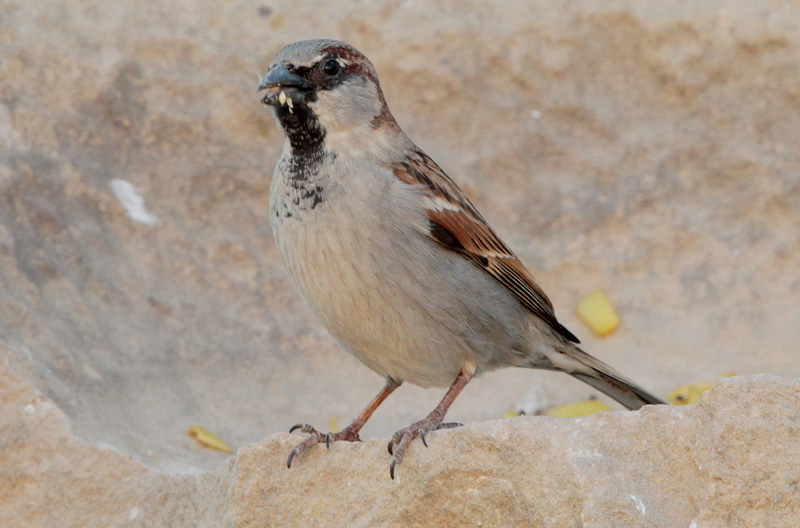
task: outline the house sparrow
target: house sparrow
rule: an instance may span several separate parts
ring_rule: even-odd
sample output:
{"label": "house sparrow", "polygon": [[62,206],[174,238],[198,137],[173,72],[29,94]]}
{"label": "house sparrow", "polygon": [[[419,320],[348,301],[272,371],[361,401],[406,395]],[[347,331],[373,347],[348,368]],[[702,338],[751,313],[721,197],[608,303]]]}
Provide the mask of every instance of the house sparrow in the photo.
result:
{"label": "house sparrow", "polygon": [[579,340],[556,319],[551,302],[522,263],[490,227],[455,182],[404,134],[387,107],[374,66],[354,47],[334,40],[311,40],[292,43],[278,52],[257,89],[267,91],[262,103],[272,106],[287,138],[270,187],[270,214],[273,233],[282,259],[309,304],[341,346],[386,380],[384,388],[350,425],[340,432],[324,434],[304,423],[293,427],[311,435],[291,451],[287,465],[318,442],[360,441],[359,431],[385,398],[405,381],[424,387],[449,387],[442,401],[427,417],[395,433],[389,444],[391,477],[404,457],[409,443],[418,435],[427,447],[426,432],[461,425],[442,422],[451,403],[474,376],[503,367],[527,367],[565,372],[607,394],[629,409],[663,402],[576,346]]}

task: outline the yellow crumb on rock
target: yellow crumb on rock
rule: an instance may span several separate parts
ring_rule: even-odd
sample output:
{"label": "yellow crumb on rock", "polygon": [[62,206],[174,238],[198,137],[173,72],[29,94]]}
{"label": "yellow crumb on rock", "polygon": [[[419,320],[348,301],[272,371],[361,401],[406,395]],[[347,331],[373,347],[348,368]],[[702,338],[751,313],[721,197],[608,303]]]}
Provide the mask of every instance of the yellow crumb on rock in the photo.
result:
{"label": "yellow crumb on rock", "polygon": [[576,309],[576,313],[581,320],[598,336],[605,336],[611,333],[618,327],[620,320],[613,306],[608,298],[602,290],[595,290],[582,298],[578,303]]}
{"label": "yellow crumb on rock", "polygon": [[230,447],[221,439],[216,435],[201,426],[190,426],[187,433],[196,440],[200,444],[210,448],[228,453],[232,451]]}

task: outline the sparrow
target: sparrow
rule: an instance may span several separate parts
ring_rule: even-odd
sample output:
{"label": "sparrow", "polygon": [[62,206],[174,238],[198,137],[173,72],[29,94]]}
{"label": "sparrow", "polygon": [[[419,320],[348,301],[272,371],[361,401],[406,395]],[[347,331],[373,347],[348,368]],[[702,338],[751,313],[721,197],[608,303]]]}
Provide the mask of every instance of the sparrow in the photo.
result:
{"label": "sparrow", "polygon": [[310,435],[289,452],[287,466],[319,442],[360,441],[359,432],[377,408],[403,381],[424,387],[449,387],[440,403],[426,417],[396,432],[389,442],[391,478],[416,436],[427,446],[427,432],[461,425],[443,421],[455,398],[475,376],[504,367],[536,368],[564,372],[592,386],[630,409],[664,402],[578,347],[579,339],[557,320],[552,303],[511,249],[502,241],[455,182],[403,132],[387,106],[375,68],[363,54],[350,45],[334,40],[306,40],[287,45],[276,54],[257,89],[266,92],[261,102],[272,107],[286,137],[270,188],[270,219],[275,242],[286,268],[311,308],[343,348],[385,379],[385,386],[348,427],[337,433],[323,433],[305,423],[290,428]]}

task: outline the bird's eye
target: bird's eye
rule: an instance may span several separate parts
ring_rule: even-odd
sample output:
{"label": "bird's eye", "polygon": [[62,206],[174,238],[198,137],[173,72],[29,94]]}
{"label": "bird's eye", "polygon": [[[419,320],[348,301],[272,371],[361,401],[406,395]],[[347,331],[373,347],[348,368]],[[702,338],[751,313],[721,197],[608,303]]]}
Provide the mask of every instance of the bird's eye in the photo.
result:
{"label": "bird's eye", "polygon": [[332,59],[327,61],[324,65],[323,70],[326,75],[333,76],[337,75],[339,72],[339,64],[334,60]]}

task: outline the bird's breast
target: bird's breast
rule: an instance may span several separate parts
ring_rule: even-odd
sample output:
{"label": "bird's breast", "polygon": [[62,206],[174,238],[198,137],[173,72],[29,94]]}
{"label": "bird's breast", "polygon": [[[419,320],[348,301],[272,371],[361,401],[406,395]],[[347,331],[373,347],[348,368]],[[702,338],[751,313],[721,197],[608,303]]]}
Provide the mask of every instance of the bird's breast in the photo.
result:
{"label": "bird's breast", "polygon": [[[466,363],[488,369],[513,359],[504,357],[518,349],[518,329],[525,325],[522,308],[509,294],[466,259],[421,235],[415,225],[417,212],[422,218],[425,209],[416,206],[409,186],[386,173],[353,163],[318,173],[317,177],[324,190],[322,201],[312,208],[300,208],[291,197],[296,195],[293,183],[283,174],[276,173],[271,191],[272,225],[276,242],[284,263],[313,310],[343,347],[370,368],[380,374],[424,386],[448,386]],[[494,316],[498,302],[504,306],[502,319]]]}

